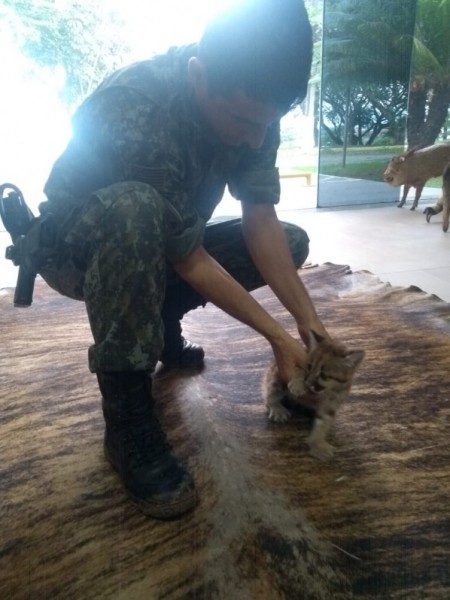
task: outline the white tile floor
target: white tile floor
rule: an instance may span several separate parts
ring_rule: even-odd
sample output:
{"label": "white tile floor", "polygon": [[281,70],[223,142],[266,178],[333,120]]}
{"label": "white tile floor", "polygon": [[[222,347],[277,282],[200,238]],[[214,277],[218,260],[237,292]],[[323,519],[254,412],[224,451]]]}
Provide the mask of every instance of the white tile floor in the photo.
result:
{"label": "white tile floor", "polygon": [[[414,285],[428,293],[436,295],[446,302],[450,302],[450,234],[442,231],[441,215],[434,216],[428,225],[423,214],[423,207],[433,205],[440,194],[439,189],[425,188],[417,211],[409,210],[411,199],[402,210],[395,204],[369,208],[333,209],[316,209],[316,187],[307,188],[298,183],[294,190],[290,179],[288,186],[282,179],[282,199],[276,210],[280,219],[296,223],[307,231],[310,238],[310,251],[309,260],[316,263],[330,262],[349,265],[354,270],[367,270],[375,274],[383,281],[402,286]],[[225,199],[220,214],[232,214],[238,204],[232,199]],[[306,208],[294,209],[299,204]]]}
{"label": "white tile floor", "polygon": [[[353,270],[367,270],[377,275],[384,281],[403,286],[414,285],[429,293],[435,294],[446,302],[450,302],[450,234],[442,231],[440,215],[434,217],[428,225],[421,210],[428,204],[433,204],[439,194],[439,190],[428,190],[422,199],[418,210],[413,212],[407,207],[400,210],[394,205],[371,208],[332,210],[311,208],[315,203],[315,187],[305,187],[303,183],[292,184],[282,183],[284,194],[277,210],[280,218],[301,225],[308,233],[311,241],[309,259],[316,263],[330,262],[349,265]],[[0,287],[14,287],[17,276],[17,268],[3,258],[5,246],[11,242],[8,234],[0,232]],[[239,203],[226,196],[216,215],[239,215]],[[301,208],[296,208],[300,202]]]}
{"label": "white tile floor", "polygon": [[321,263],[328,261],[340,264],[348,264],[354,271],[365,269],[375,274],[383,281],[402,286],[414,285],[429,293],[433,294],[450,303],[450,232],[446,234],[442,231],[439,215],[428,225],[422,212],[412,212],[407,209],[399,209],[395,206],[388,207],[330,211],[315,209],[299,211],[294,215],[290,212],[279,216],[300,225],[307,231],[311,240],[310,261]]}

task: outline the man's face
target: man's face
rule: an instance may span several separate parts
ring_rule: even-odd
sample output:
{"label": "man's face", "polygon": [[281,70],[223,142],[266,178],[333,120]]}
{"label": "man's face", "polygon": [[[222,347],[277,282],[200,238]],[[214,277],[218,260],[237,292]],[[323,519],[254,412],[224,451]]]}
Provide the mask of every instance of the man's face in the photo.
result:
{"label": "man's face", "polygon": [[243,91],[239,90],[227,96],[213,95],[209,91],[204,77],[198,77],[193,79],[195,97],[200,111],[213,130],[224,143],[231,146],[239,146],[246,144],[253,149],[257,149],[261,147],[264,141],[268,127],[283,116],[282,112],[269,105],[264,104],[251,98]]}

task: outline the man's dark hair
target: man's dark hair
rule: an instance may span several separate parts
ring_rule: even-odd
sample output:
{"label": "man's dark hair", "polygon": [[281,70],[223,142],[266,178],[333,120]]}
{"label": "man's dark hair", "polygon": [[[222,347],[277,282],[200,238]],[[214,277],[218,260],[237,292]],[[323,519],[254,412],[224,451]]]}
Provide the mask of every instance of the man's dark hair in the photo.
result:
{"label": "man's dark hair", "polygon": [[270,104],[285,112],[302,101],[306,94],[312,59],[312,33],[306,10],[302,0],[244,0],[221,14],[209,23],[200,41],[199,48],[199,57],[205,64],[208,84],[212,93],[226,95],[238,90],[242,90],[255,100]]}

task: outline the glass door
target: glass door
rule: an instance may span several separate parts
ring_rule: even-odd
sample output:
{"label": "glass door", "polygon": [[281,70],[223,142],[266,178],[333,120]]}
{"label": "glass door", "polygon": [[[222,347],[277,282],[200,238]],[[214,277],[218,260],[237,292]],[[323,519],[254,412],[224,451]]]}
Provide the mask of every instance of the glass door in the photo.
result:
{"label": "glass door", "polygon": [[383,172],[389,159],[404,150],[412,48],[417,0],[324,0],[323,15],[322,77],[319,122],[319,150],[318,207],[333,207],[376,204],[393,204],[399,199],[399,189],[388,186],[383,180]]}

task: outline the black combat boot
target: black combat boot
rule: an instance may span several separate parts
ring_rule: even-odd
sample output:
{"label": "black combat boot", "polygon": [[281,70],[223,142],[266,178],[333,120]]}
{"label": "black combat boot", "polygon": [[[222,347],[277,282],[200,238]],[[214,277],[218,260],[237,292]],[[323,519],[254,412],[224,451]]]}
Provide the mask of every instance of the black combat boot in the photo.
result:
{"label": "black combat boot", "polygon": [[182,334],[181,320],[187,312],[199,306],[204,306],[206,303],[204,299],[184,282],[182,282],[176,286],[169,287],[167,291],[161,315],[164,325],[164,347],[160,359],[163,364],[166,368],[197,368],[202,366],[205,353],[201,346],[184,338]]}
{"label": "black combat boot", "polygon": [[146,371],[138,372],[98,372],[97,376],[103,399],[102,406],[106,425],[104,447],[106,458],[117,471],[130,498],[145,515],[160,519],[173,519],[194,508],[198,501],[192,478],[178,459],[174,456],[170,445],[153,410],[153,400],[151,394],[151,381]]}
{"label": "black combat boot", "polygon": [[202,366],[205,353],[203,349],[200,345],[190,341],[183,337],[181,324],[178,319],[164,319],[164,348],[160,358],[161,361],[166,368],[197,368]]}

